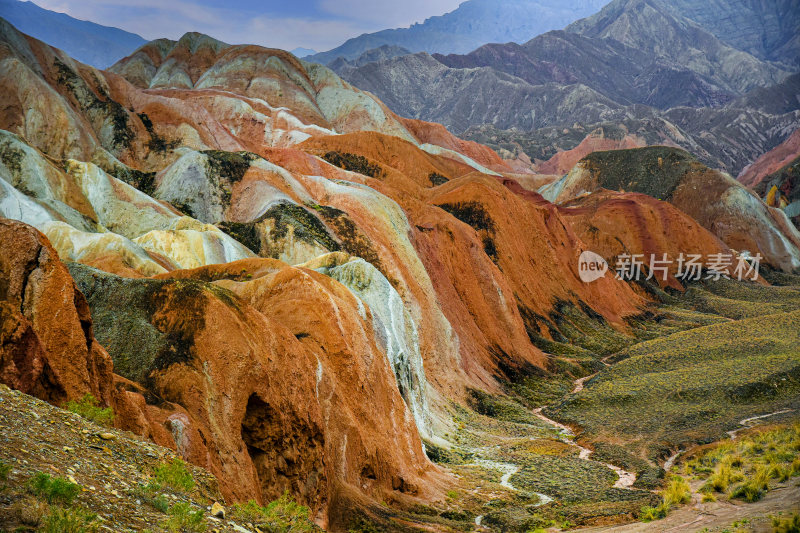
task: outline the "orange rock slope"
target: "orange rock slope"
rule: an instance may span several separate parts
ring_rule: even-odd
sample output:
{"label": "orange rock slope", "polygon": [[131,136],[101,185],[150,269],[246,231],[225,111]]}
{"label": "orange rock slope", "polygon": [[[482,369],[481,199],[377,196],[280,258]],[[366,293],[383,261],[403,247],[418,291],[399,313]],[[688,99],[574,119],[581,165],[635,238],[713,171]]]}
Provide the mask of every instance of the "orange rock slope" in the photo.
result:
{"label": "orange rock slope", "polygon": [[669,147],[650,147],[637,149],[595,152],[584,158],[563,178],[539,189],[546,199],[561,204],[603,189],[644,193],[661,200],[667,201],[694,219],[735,251],[761,255],[763,262],[775,268],[790,272],[800,268],[800,234],[781,210],[766,205],[757,195],[729,176],[708,168],[685,151]]}

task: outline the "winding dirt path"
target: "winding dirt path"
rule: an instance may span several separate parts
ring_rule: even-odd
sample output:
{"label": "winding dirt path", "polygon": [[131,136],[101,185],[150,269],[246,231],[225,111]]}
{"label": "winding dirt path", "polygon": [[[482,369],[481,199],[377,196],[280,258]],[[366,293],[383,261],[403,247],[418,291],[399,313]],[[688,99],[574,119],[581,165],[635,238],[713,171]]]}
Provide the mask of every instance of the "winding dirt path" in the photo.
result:
{"label": "winding dirt path", "polygon": [[735,439],[738,433],[747,429],[749,429],[755,426],[757,421],[763,419],[777,415],[782,414],[788,413],[794,410],[788,408],[766,414],[750,417],[742,420],[738,423],[741,427],[727,432],[731,439]]}
{"label": "winding dirt path", "polygon": [[599,374],[599,372],[595,373],[578,379],[574,381],[574,387],[571,394],[575,394],[583,390],[585,382]]}
{"label": "winding dirt path", "polygon": [[543,408],[540,407],[532,411],[538,418],[551,425],[559,429],[560,436],[559,440],[564,443],[579,449],[579,458],[585,460],[597,463],[606,467],[612,470],[619,476],[613,487],[617,488],[630,489],[636,480],[636,474],[625,470],[613,464],[592,460],[590,457],[593,452],[589,449],[580,445],[573,440],[574,433],[570,428],[547,417],[542,412]]}

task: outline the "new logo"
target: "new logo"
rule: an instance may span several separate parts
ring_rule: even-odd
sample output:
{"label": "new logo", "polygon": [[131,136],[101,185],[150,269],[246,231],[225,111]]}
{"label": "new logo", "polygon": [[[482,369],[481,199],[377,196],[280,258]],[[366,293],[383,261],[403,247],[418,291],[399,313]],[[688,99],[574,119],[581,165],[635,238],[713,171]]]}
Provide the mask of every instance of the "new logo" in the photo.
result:
{"label": "new logo", "polygon": [[604,258],[598,254],[588,250],[583,252],[582,252],[579,258],[579,276],[582,281],[586,283],[592,282],[603,277],[609,269],[608,264]]}

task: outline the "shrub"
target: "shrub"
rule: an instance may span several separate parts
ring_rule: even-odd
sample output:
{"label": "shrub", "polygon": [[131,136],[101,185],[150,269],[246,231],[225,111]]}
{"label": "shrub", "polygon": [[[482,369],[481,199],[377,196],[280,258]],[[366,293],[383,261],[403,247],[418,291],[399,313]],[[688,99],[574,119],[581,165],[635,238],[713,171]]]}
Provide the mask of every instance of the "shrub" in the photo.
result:
{"label": "shrub", "polygon": [[169,518],[164,522],[163,526],[167,531],[174,532],[203,532],[207,530],[203,510],[192,510],[191,504],[184,502],[179,502],[172,506],[167,512]]}
{"label": "shrub", "polygon": [[663,503],[655,507],[643,507],[639,514],[639,520],[643,522],[649,522],[662,519],[666,517],[668,509]]}
{"label": "shrub", "polygon": [[438,186],[448,182],[450,180],[443,175],[436,172],[431,172],[428,177],[430,181],[433,186]]}
{"label": "shrub", "polygon": [[722,493],[726,492],[731,484],[742,480],[743,476],[740,472],[734,471],[729,463],[723,460],[716,468],[706,483],[703,488],[706,490],[711,490]]}
{"label": "shrub", "polygon": [[767,466],[760,466],[755,472],[753,476],[743,484],[735,489],[731,494],[732,498],[742,499],[747,502],[754,502],[760,500],[769,489],[769,480],[771,479],[772,469]]}
{"label": "shrub", "polygon": [[21,524],[34,527],[39,525],[50,509],[49,505],[33,496],[27,495],[19,499],[11,505],[10,510],[18,519]]}
{"label": "shrub", "polygon": [[3,491],[6,487],[6,483],[8,479],[10,473],[12,469],[11,465],[5,463],[0,460],[0,491]]}
{"label": "shrub", "polygon": [[676,505],[688,503],[691,501],[691,490],[685,479],[679,476],[673,476],[670,480],[663,492],[663,502],[667,505],[668,509]]}
{"label": "shrub", "polygon": [[733,498],[739,499],[751,503],[760,500],[763,496],[764,490],[755,484],[748,482],[734,489],[730,496]]}
{"label": "shrub", "polygon": [[146,485],[140,484],[135,488],[131,492],[134,497],[141,500],[155,509],[163,513],[167,512],[169,508],[169,503],[165,495],[158,492],[161,488],[156,482],[151,482]]}
{"label": "shrub", "polygon": [[79,508],[71,508],[51,507],[49,512],[44,517],[38,530],[39,533],[92,533],[98,531],[99,527],[97,520],[97,515],[85,509]]}
{"label": "shrub", "polygon": [[800,458],[798,458],[793,461],[792,462],[790,466],[790,475],[792,476],[796,476],[800,475]]}
{"label": "shrub", "polygon": [[674,506],[687,503],[691,501],[691,490],[685,479],[680,476],[673,476],[664,489],[662,493],[662,503],[655,507],[643,507],[639,514],[639,519],[644,522],[648,522],[665,518],[669,512]]}
{"label": "shrub", "polygon": [[185,492],[189,491],[195,487],[195,481],[185,462],[179,458],[175,458],[171,462],[162,464],[157,467],[155,471],[155,481],[161,487],[165,486],[178,491]]}
{"label": "shrub", "polygon": [[77,401],[69,401],[66,406],[66,409],[100,425],[109,426],[113,425],[114,416],[113,409],[109,407],[105,408],[100,407],[97,399],[90,392]]}
{"label": "shrub", "polygon": [[772,519],[773,533],[800,533],[800,514],[796,513],[791,516],[785,518],[779,517],[773,517]]}
{"label": "shrub", "polygon": [[318,531],[309,518],[309,509],[297,503],[285,492],[280,498],[270,503],[265,507],[260,506],[255,502],[251,500],[244,504],[235,504],[232,509],[232,516],[237,519],[254,524],[273,533],[302,533]]}
{"label": "shrub", "polygon": [[768,474],[769,478],[774,479],[780,482],[784,482],[788,480],[792,475],[792,470],[790,466],[786,466],[779,464],[773,464],[768,467]]}
{"label": "shrub", "polygon": [[717,498],[711,493],[704,493],[702,497],[702,502],[704,503],[717,501]]}
{"label": "shrub", "polygon": [[81,491],[80,486],[69,481],[63,478],[56,477],[54,478],[47,474],[40,472],[32,477],[29,483],[32,491],[35,495],[45,500],[51,504],[57,504],[70,505]]}

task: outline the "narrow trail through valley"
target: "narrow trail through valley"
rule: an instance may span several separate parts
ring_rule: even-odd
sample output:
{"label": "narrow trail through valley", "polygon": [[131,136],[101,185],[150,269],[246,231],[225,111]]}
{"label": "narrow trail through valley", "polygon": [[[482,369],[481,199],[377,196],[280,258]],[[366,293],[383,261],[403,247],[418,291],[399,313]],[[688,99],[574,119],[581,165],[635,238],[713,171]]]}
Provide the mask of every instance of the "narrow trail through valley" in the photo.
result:
{"label": "narrow trail through valley", "polygon": [[547,417],[542,413],[543,407],[539,407],[533,411],[538,418],[549,424],[558,428],[560,435],[560,441],[570,445],[579,449],[579,458],[585,460],[600,464],[612,470],[618,475],[618,479],[614,486],[616,488],[630,489],[636,480],[636,474],[625,470],[613,464],[592,460],[590,457],[593,452],[589,449],[580,445],[573,440],[574,433],[570,428]]}
{"label": "narrow trail through valley", "polygon": [[770,413],[751,417],[743,419],[739,422],[740,427],[736,429],[728,431],[727,433],[731,439],[735,439],[738,433],[747,429],[749,429],[755,426],[754,422],[763,419],[782,414],[788,413],[794,410],[787,408]]}

